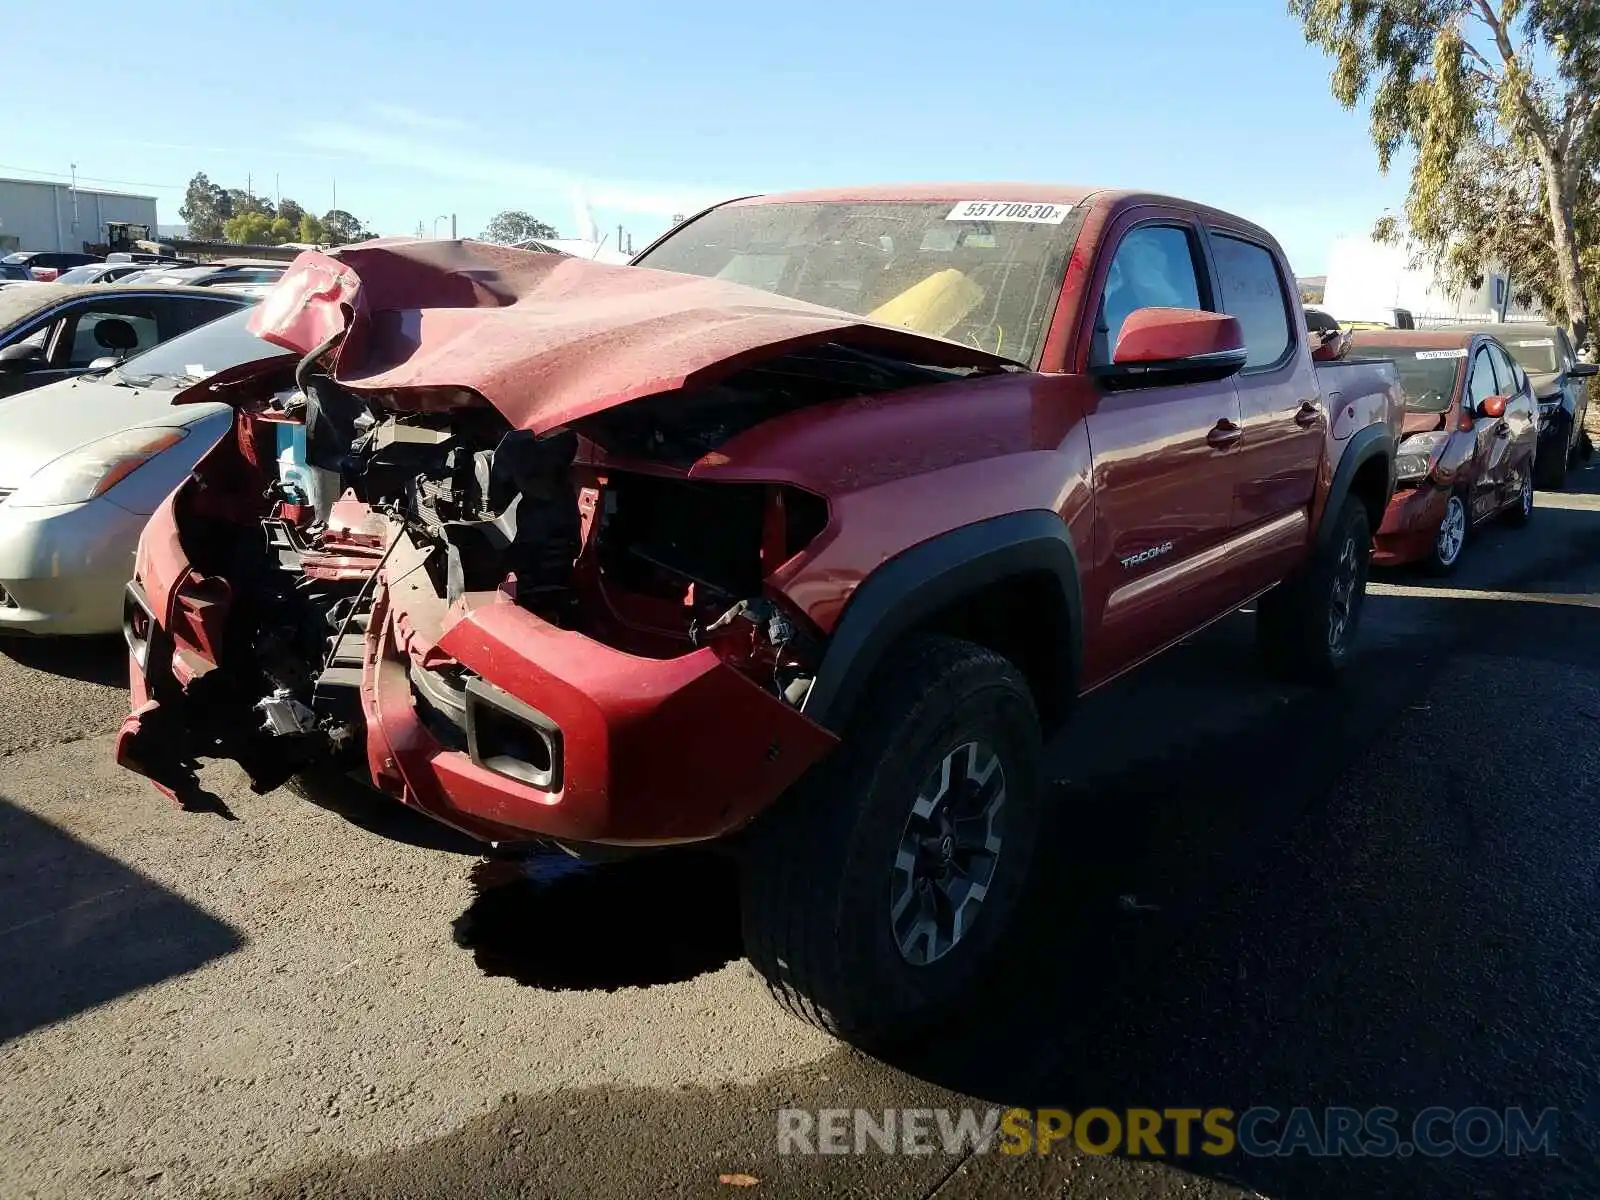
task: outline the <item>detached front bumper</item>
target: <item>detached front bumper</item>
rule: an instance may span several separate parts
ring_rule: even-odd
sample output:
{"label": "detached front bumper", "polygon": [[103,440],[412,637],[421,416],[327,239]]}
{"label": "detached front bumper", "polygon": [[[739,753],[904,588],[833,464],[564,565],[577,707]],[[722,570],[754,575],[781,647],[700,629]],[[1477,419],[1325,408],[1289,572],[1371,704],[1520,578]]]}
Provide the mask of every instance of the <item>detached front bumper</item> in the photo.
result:
{"label": "detached front bumper", "polygon": [[[708,647],[670,659],[642,658],[548,623],[503,597],[482,603],[448,625],[427,660],[444,668],[428,669],[409,651],[412,616],[380,585],[358,665],[345,658],[364,718],[367,773],[377,789],[449,825],[488,842],[546,837],[575,842],[653,845],[714,839],[739,828],[779,796],[836,743],[836,737],[726,664]],[[132,710],[118,734],[117,760],[183,801],[194,787],[192,756],[215,753],[196,732],[216,729],[220,715],[212,698],[234,691],[226,666],[164,622],[196,628],[184,613],[198,606],[186,589],[204,585],[177,561],[169,504],[153,519],[140,559],[150,594],[136,584],[128,588]],[[282,781],[287,745],[260,732],[261,716],[246,696],[225,716],[239,731],[235,758],[267,787]]]}
{"label": "detached front bumper", "polygon": [[1380,566],[1395,566],[1418,561],[1426,557],[1437,538],[1445,513],[1449,492],[1425,481],[1421,485],[1397,491],[1392,498],[1374,540],[1373,563]]}
{"label": "detached front bumper", "polygon": [[148,517],[130,512],[101,497],[79,504],[39,508],[18,508],[0,502],[0,633],[42,634],[96,634],[112,632],[120,628],[124,585],[132,573],[135,548]]}
{"label": "detached front bumper", "polygon": [[479,606],[446,632],[438,647],[470,672],[460,696],[465,745],[455,744],[454,701],[399,648],[386,603],[380,603],[368,641],[362,686],[370,775],[378,788],[459,829],[494,841],[541,835],[580,842],[657,844],[714,839],[739,827],[774,800],[834,744],[837,738],[721,662],[710,648],[666,660],[641,658],[549,624],[507,600]]}

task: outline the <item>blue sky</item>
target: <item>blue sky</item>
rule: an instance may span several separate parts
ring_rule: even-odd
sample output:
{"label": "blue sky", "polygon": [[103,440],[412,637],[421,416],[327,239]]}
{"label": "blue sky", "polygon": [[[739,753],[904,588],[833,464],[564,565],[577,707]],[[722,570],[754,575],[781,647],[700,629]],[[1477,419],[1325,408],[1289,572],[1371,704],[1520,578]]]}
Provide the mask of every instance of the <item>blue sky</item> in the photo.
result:
{"label": "blue sky", "polygon": [[[184,184],[199,169],[223,185],[280,191],[319,213],[337,202],[383,233],[408,233],[455,212],[462,235],[475,235],[498,209],[519,207],[574,233],[573,185],[581,186],[603,231],[624,224],[640,248],[673,214],[732,194],[831,184],[926,179],[1013,179],[1151,187],[1213,204],[1259,221],[1278,234],[1299,274],[1319,273],[1333,237],[1362,230],[1404,198],[1404,175],[1379,176],[1362,113],[1345,113],[1327,94],[1328,61],[1306,45],[1282,0],[1109,4],[1089,0],[971,5],[908,0],[785,4],[597,1],[557,7],[508,1],[281,0],[224,18],[228,6],[172,0],[134,13],[125,3],[78,0],[66,5],[13,4],[7,12],[0,110],[9,113],[0,174],[77,173],[88,183],[157,194],[161,221],[175,222]],[[117,51],[72,50],[104,46],[114,30]],[[146,57],[139,44],[168,47]]]}

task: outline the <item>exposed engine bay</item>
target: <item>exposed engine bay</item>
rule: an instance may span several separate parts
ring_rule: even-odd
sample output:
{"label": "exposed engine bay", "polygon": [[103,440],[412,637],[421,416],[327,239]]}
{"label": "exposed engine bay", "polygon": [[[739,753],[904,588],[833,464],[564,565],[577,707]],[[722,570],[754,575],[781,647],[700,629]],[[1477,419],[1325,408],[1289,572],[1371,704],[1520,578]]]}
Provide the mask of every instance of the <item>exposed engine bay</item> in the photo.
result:
{"label": "exposed engine bay", "polygon": [[[769,360],[694,393],[649,397],[542,435],[512,428],[496,409],[461,393],[402,409],[312,374],[247,416],[257,442],[302,446],[304,458],[269,484],[259,540],[191,519],[186,545],[197,567],[231,582],[229,697],[215,711],[254,711],[249,731],[218,721],[213,749],[243,763],[258,790],[269,790],[310,765],[356,760],[364,729],[360,691],[372,623],[384,619],[403,629],[414,706],[428,731],[446,748],[467,747],[467,691],[482,683],[437,647],[441,634],[464,608],[508,599],[544,621],[632,655],[665,660],[708,646],[727,664],[794,709],[802,704],[821,656],[821,639],[804,619],[764,592],[764,580],[824,530],[829,514],[822,498],[789,485],[693,480],[683,469],[748,428],[807,405],[947,380],[956,374],[828,344]],[[510,757],[537,767],[542,753],[526,748]],[[297,482],[309,474],[325,484],[315,496]]]}

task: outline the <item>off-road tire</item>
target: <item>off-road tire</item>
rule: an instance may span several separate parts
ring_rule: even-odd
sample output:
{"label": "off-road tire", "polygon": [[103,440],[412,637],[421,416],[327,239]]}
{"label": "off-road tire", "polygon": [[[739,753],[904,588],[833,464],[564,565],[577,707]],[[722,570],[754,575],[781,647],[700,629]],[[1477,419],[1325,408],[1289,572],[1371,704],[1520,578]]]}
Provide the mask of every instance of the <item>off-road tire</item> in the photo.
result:
{"label": "off-road tire", "polygon": [[[1025,679],[1012,662],[981,646],[946,636],[918,636],[903,646],[873,680],[839,746],[749,830],[741,855],[742,918],[746,955],[780,1004],[795,1016],[860,1046],[885,1046],[912,1040],[971,999],[1014,934],[1032,868],[1045,798],[1041,770],[1042,740],[1038,715]],[[921,966],[907,962],[890,922],[891,870],[919,789],[952,750],[976,739],[993,750],[1003,772],[1002,835],[987,893],[966,933],[941,957]]]}
{"label": "off-road tire", "polygon": [[[1257,640],[1262,659],[1271,671],[1289,678],[1313,682],[1331,682],[1347,662],[1359,626],[1371,556],[1371,529],[1367,510],[1358,498],[1350,497],[1333,517],[1329,535],[1308,565],[1261,597],[1257,609]],[[1343,635],[1336,641],[1331,635],[1338,596],[1336,584],[1343,589],[1352,571],[1344,614]]]}

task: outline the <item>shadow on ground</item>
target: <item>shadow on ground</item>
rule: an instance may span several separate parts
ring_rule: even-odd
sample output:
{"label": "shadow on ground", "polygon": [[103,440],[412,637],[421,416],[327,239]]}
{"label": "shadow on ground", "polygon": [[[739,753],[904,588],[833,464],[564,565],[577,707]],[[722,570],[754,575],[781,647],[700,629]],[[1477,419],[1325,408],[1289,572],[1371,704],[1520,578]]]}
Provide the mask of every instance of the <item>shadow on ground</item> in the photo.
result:
{"label": "shadow on ground", "polygon": [[736,871],[730,857],[706,852],[675,851],[603,863],[582,863],[555,849],[512,860],[489,860],[472,871],[477,898],[455,924],[455,937],[487,975],[508,976],[521,984],[554,990],[604,990],[682,981],[720,968],[742,955]]}
{"label": "shadow on ground", "polygon": [[16,806],[0,798],[0,1043],[139,989],[192,970],[241,947],[242,935],[172,892]]}
{"label": "shadow on ground", "polygon": [[128,651],[120,635],[100,637],[65,638],[44,638],[0,636],[0,653],[21,665],[38,671],[99,685],[126,688],[128,684]]}

